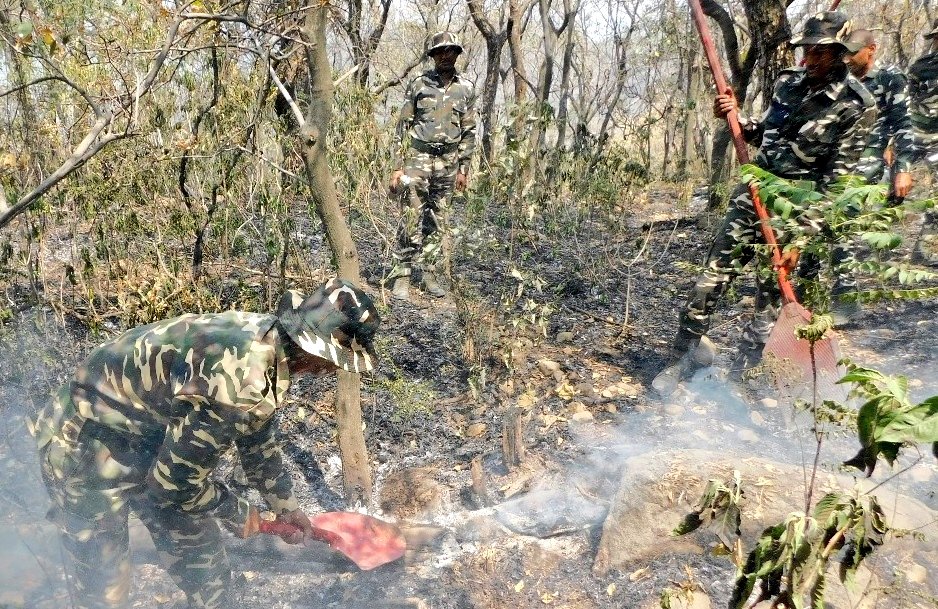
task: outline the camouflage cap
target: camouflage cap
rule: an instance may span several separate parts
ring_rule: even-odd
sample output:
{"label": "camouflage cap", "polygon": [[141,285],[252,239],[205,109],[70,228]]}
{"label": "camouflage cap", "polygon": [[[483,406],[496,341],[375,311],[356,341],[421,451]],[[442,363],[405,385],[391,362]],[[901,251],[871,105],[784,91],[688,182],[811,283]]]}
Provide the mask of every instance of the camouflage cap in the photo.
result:
{"label": "camouflage cap", "polygon": [[855,52],[861,49],[863,44],[849,41],[853,28],[852,23],[843,12],[836,11],[819,12],[808,20],[802,32],[798,35],[791,39],[791,44],[797,46],[822,45],[834,44],[842,46],[850,52]]}
{"label": "camouflage cap", "polygon": [[461,54],[464,50],[457,36],[451,32],[443,31],[433,35],[430,39],[426,55],[431,56],[437,51],[447,48],[457,48]]}
{"label": "camouflage cap", "polygon": [[373,370],[377,357],[374,349],[373,340],[380,323],[380,318],[371,298],[351,283],[335,277],[307,297],[297,290],[289,290],[281,296],[276,314],[281,324],[288,334],[304,351],[330,361],[346,371],[356,372]]}
{"label": "camouflage cap", "polygon": [[923,33],[923,37],[927,39],[932,38],[938,37],[938,18],[936,18],[932,24],[932,29],[924,34]]}

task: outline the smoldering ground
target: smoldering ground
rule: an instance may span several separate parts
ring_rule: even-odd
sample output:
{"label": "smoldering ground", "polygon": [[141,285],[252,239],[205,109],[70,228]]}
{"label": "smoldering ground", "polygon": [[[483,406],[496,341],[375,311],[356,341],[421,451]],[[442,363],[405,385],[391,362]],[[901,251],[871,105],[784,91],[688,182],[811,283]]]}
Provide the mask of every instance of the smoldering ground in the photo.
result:
{"label": "smoldering ground", "polygon": [[[777,468],[794,498],[803,484],[803,463],[813,459],[813,438],[805,421],[789,416],[788,406],[708,371],[670,400],[656,403],[647,396],[647,382],[662,363],[682,295],[676,287],[688,278],[672,266],[676,258],[699,259],[703,245],[688,239],[686,221],[654,227],[647,258],[636,262],[631,300],[629,335],[621,335],[626,281],[620,267],[595,273],[595,283],[572,279],[567,263],[577,252],[539,256],[532,246],[526,273],[537,274],[558,288],[549,336],[570,332],[567,342],[546,340],[519,359],[515,397],[506,398],[492,381],[473,401],[461,375],[433,385],[439,398],[432,411],[404,424],[391,422],[393,404],[379,387],[365,404],[370,446],[375,446],[377,486],[380,494],[402,470],[422,469],[426,484],[403,483],[440,499],[420,508],[385,513],[402,521],[416,540],[405,562],[367,573],[356,572],[320,545],[297,549],[265,537],[240,546],[232,541],[236,597],[241,607],[433,607],[437,609],[553,605],[577,609],[656,606],[661,589],[697,579],[717,607],[727,598],[735,569],[726,559],[711,554],[715,540],[704,531],[687,544],[668,535],[685,510],[692,508],[710,472],[704,467],[723,458],[727,466],[713,474],[730,475],[735,464],[750,465],[755,490],[746,497],[758,508],[782,483],[757,472]],[[3,328],[3,411],[30,413],[40,406],[90,348],[106,338],[33,311]],[[880,304],[868,307],[844,335],[845,353],[855,361],[912,377],[914,397],[936,395],[936,304]],[[313,512],[341,508],[339,472],[328,456],[335,450],[328,388],[310,397],[299,387],[307,413],[301,423],[295,404],[282,415],[288,458],[303,506]],[[394,307],[388,318],[392,358],[407,377],[421,379],[451,368],[463,375],[457,314],[450,305]],[[33,554],[43,556],[43,545],[33,543],[10,558],[22,569],[11,587],[14,607],[68,607],[57,547],[51,542],[42,567]],[[133,606],[170,607],[183,601],[136,525]],[[503,409],[523,391],[522,381],[534,384],[539,402],[528,407],[523,439],[529,453],[522,467],[506,469],[498,452]],[[935,510],[933,461],[929,457],[889,484]],[[26,522],[26,540],[47,527],[43,518],[48,504],[36,476],[9,474],[37,494],[38,510],[16,512],[2,499],[4,521]],[[722,309],[713,334],[726,361],[749,304],[741,298]],[[509,275],[508,262],[482,260],[480,268],[459,261],[477,275],[475,286],[495,307],[500,297],[491,274]],[[825,484],[857,446],[851,436],[826,440],[821,460]],[[488,490],[488,503],[478,504],[471,496],[470,462],[479,457]],[[560,376],[577,394],[570,400],[557,393],[564,385],[538,369],[537,362],[546,356],[557,360]],[[894,568],[934,567],[933,556],[885,554]],[[36,454],[19,427],[24,448],[8,451],[31,468]],[[630,543],[613,546],[614,531],[627,532]],[[600,551],[607,552],[605,573],[595,565]],[[592,247],[628,249],[625,240]],[[479,437],[468,434],[470,425],[488,426]],[[875,480],[881,481],[897,470],[880,469]],[[37,589],[22,585],[35,579]]]}

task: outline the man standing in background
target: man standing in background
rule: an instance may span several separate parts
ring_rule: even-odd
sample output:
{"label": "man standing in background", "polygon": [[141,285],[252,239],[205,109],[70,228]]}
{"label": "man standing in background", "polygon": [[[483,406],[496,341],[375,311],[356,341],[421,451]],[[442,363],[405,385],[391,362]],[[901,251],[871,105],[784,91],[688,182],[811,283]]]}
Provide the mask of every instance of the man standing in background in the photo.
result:
{"label": "man standing in background", "polygon": [[474,85],[455,71],[455,61],[464,50],[455,34],[441,31],[431,37],[427,54],[434,62],[434,68],[417,77],[408,85],[392,145],[393,171],[390,180],[390,191],[401,197],[402,219],[391,277],[393,281],[392,294],[397,299],[408,300],[412,271],[418,268],[422,273],[422,287],[433,297],[444,297],[446,292],[437,279],[450,198],[454,188],[461,191],[466,188],[470,163],[475,146],[476,119],[474,105],[476,95]]}
{"label": "man standing in background", "polygon": [[[878,115],[856,170],[872,183],[878,181],[888,169],[892,195],[899,201],[907,196],[912,184],[911,167],[915,158],[915,150],[909,106],[908,79],[897,67],[876,67],[875,62],[878,43],[872,31],[863,29],[855,31],[851,36],[851,42],[864,45],[859,51],[848,57],[850,70],[876,98]],[[889,167],[885,157],[886,149],[891,143],[894,149],[893,162]]]}
{"label": "man standing in background", "polygon": [[[912,124],[918,156],[932,169],[934,175],[938,178],[938,18],[932,25],[932,29],[923,35],[930,42],[924,53],[909,68],[910,107]],[[933,210],[926,214],[922,231],[913,253],[913,260],[930,264],[938,264],[938,214]]]}
{"label": "man standing in background", "polygon": [[[847,63],[850,71],[876,99],[877,118],[861,146],[865,145],[855,170],[871,184],[879,183],[885,175],[890,184],[890,200],[897,205],[907,196],[912,184],[911,168],[915,158],[915,151],[909,107],[908,81],[905,75],[895,67],[879,67],[875,65],[878,43],[872,31],[865,29],[854,30],[849,39],[850,43],[862,47],[856,52],[847,56]],[[855,258],[855,247],[850,236],[833,236],[835,240],[832,250],[832,267],[833,281],[831,311],[836,325],[847,324],[860,309],[859,301],[843,297],[857,291],[857,281],[850,264]],[[803,259],[801,274],[803,278],[817,279],[821,262],[811,255]],[[893,145],[893,158],[887,161],[886,150]]]}

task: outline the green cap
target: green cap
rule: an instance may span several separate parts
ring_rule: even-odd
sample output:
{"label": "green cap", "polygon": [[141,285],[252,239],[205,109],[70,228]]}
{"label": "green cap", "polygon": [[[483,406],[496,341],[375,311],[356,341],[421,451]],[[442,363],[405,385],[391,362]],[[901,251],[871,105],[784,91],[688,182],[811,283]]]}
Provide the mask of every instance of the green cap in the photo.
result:
{"label": "green cap", "polygon": [[297,290],[287,290],[280,299],[276,315],[289,337],[306,352],[330,361],[348,372],[360,372],[373,370],[377,358],[373,343],[381,319],[370,297],[346,280],[336,278],[329,281],[307,297]]}
{"label": "green cap", "polygon": [[431,57],[435,52],[448,48],[456,48],[461,54],[464,50],[457,36],[451,32],[443,31],[435,34],[431,37],[426,54]]}
{"label": "green cap", "polygon": [[839,45],[845,48],[850,52],[855,52],[861,49],[863,44],[849,41],[853,28],[852,23],[843,12],[836,11],[819,12],[808,20],[802,32],[798,35],[791,39],[791,44],[797,46],[824,45]]}

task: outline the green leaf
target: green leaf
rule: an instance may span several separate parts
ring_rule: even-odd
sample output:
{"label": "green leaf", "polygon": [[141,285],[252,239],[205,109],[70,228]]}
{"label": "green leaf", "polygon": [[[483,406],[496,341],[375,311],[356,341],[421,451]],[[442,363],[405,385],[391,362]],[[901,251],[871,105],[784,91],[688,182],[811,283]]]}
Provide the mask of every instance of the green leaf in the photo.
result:
{"label": "green leaf", "polygon": [[888,425],[876,432],[877,440],[881,442],[911,443],[915,444],[938,442],[938,396],[935,396],[890,421]]}
{"label": "green leaf", "polygon": [[829,520],[833,514],[839,507],[841,502],[841,498],[840,494],[831,492],[827,494],[819,500],[815,507],[814,514],[816,519],[821,526],[826,528],[830,524]]}
{"label": "green leaf", "polygon": [[686,515],[683,521],[671,532],[671,536],[682,536],[697,530],[703,523],[699,516],[699,514],[695,512]]}
{"label": "green leaf", "polygon": [[34,25],[30,22],[21,22],[15,26],[14,30],[17,36],[21,38],[26,38],[30,36],[34,30]]}
{"label": "green leaf", "polygon": [[902,240],[900,235],[890,232],[865,232],[860,235],[862,239],[874,248],[882,250],[888,250],[896,248],[901,244]]}
{"label": "green leaf", "polygon": [[874,441],[875,426],[878,418],[878,405],[872,401],[867,401],[860,409],[857,420],[858,435],[861,446],[868,447],[872,445]]}

